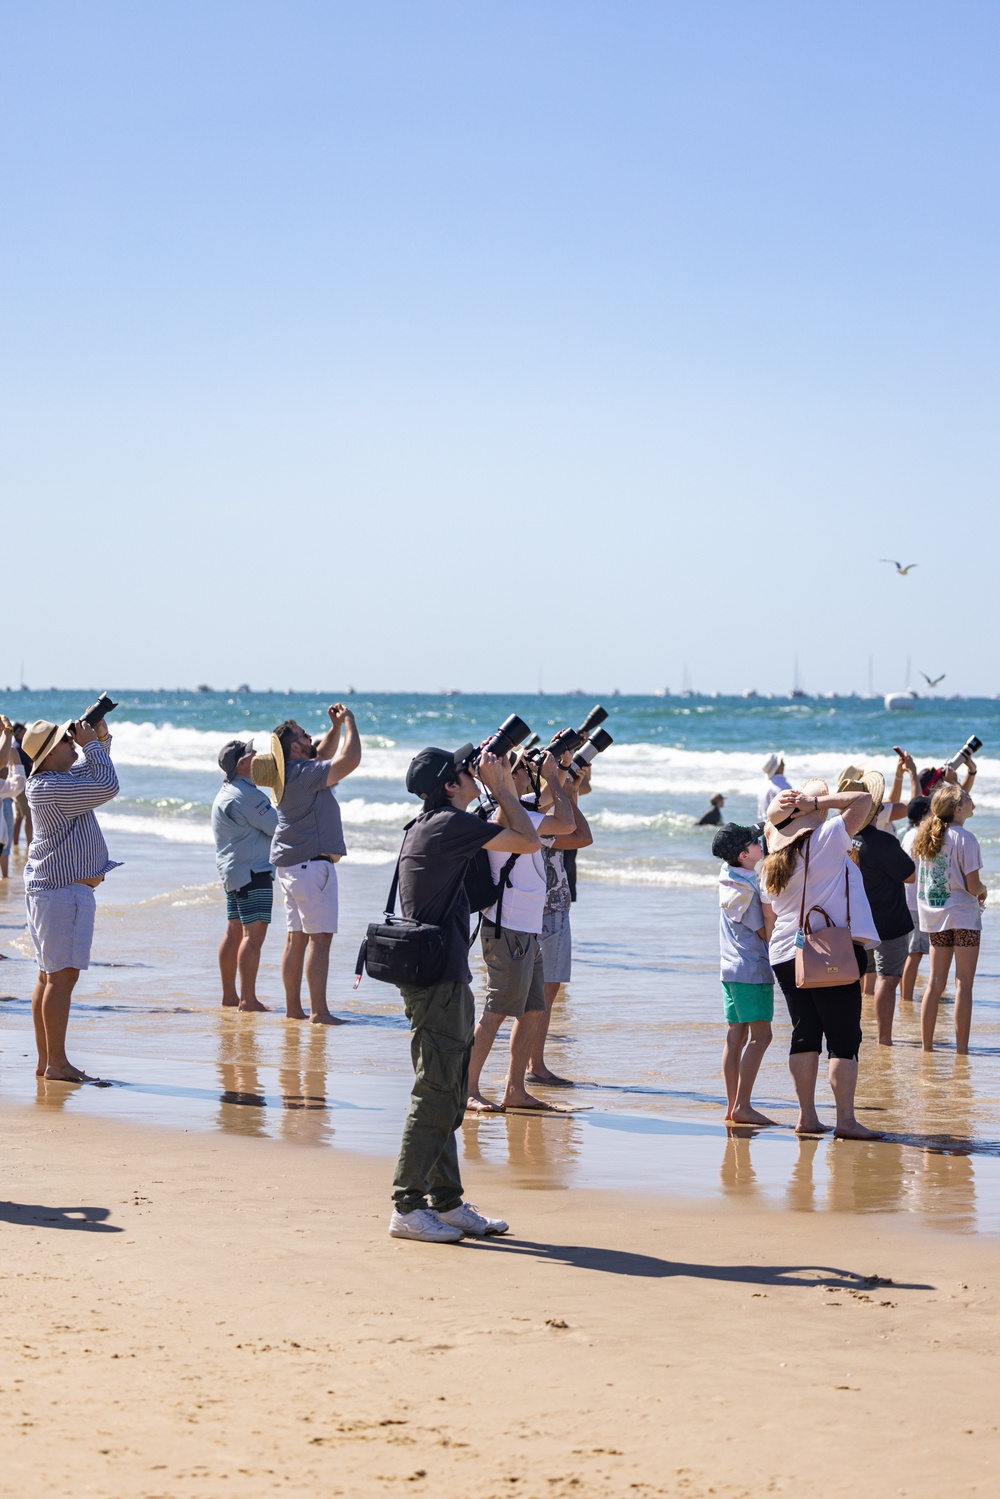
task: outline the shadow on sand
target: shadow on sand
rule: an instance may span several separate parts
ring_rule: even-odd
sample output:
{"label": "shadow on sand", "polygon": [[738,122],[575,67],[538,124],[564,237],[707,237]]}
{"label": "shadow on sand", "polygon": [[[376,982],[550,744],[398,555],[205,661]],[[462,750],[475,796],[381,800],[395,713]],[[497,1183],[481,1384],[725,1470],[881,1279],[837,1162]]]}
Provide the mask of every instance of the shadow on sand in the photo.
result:
{"label": "shadow on sand", "polygon": [[106,1221],[110,1215],[110,1209],[101,1207],[58,1207],[46,1205],[0,1202],[0,1221],[16,1225],[87,1231],[102,1233],[119,1233],[125,1230]]}
{"label": "shadow on sand", "polygon": [[807,1265],[770,1266],[766,1265],[713,1265],[685,1263],[622,1250],[537,1243],[530,1241],[491,1238],[486,1240],[465,1240],[463,1244],[479,1251],[519,1255],[578,1268],[625,1276],[648,1278],[684,1277],[776,1287],[785,1286],[811,1290],[817,1286],[839,1287],[857,1290],[876,1285],[889,1285],[894,1290],[930,1290],[934,1287],[923,1283],[897,1282],[836,1267]]}

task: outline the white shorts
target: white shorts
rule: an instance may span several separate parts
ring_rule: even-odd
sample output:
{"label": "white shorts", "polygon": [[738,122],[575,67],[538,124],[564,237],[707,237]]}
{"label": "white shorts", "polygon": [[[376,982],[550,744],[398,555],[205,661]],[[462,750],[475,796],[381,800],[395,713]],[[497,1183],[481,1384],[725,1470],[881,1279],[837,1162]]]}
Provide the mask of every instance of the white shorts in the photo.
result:
{"label": "white shorts", "polygon": [[327,860],[319,859],[300,864],[276,867],[277,877],[283,896],[288,931],[310,934],[336,933],[338,929],[338,884],[336,867]]}
{"label": "white shorts", "polygon": [[88,885],[76,883],[63,888],[26,894],[27,923],[39,971],[49,975],[65,968],[85,970],[89,967],[94,928],[96,905],[94,889]]}

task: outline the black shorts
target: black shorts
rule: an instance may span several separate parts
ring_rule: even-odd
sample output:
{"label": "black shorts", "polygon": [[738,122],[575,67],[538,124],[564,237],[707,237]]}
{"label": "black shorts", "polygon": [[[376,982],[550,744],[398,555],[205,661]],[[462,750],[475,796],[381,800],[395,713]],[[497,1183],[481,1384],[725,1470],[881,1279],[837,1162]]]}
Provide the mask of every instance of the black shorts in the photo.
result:
{"label": "black shorts", "polygon": [[[825,1036],[829,1058],[857,1060],[862,1039],[861,1019],[862,999],[860,980],[848,984],[824,988],[798,989],[795,983],[795,958],[774,965],[774,972],[785,999],[793,1028],[789,1055],[822,1051],[822,1043]],[[855,943],[854,950],[860,974],[865,972],[867,955],[863,947]]]}

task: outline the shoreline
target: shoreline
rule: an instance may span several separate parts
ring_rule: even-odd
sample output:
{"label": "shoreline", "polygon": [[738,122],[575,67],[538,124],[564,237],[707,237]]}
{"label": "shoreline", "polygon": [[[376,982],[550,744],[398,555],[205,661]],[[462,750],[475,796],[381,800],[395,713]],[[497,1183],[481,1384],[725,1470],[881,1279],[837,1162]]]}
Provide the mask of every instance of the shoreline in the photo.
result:
{"label": "shoreline", "polygon": [[437,1492],[443,1483],[467,1495],[740,1496],[812,1490],[824,1499],[850,1495],[973,1496],[991,1492],[1000,1455],[991,1380],[1000,1285],[994,1246],[887,1217],[761,1211],[744,1202],[702,1203],[598,1190],[540,1191],[512,1185],[501,1167],[467,1162],[469,1196],[513,1225],[508,1239],[443,1247],[401,1243],[387,1238],[390,1161],[332,1149],[320,1156],[283,1141],[154,1129],[62,1114],[46,1120],[4,1105],[9,1164],[4,1221],[5,1387],[14,1395],[4,1448],[9,1485],[20,1493],[35,1491],[39,1433],[45,1430],[47,1487],[80,1487],[99,1498],[317,1492],[357,1495]]}

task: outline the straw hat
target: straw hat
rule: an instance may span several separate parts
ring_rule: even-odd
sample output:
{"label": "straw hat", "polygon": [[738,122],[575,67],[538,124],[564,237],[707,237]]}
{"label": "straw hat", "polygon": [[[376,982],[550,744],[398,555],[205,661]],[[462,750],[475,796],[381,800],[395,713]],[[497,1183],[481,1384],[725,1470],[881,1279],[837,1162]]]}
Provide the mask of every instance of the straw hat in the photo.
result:
{"label": "straw hat", "polygon": [[[768,853],[775,852],[787,846],[807,832],[814,830],[824,822],[827,814],[826,809],[794,811],[789,815],[784,809],[778,806],[778,798],[774,798],[769,807],[764,832]],[[803,794],[810,798],[828,794],[828,784],[821,779],[811,779],[801,789]]]}
{"label": "straw hat", "polygon": [[255,785],[269,789],[276,807],[283,797],[285,778],[285,758],[278,735],[272,732],[270,736],[270,750],[266,753],[254,753],[251,763],[251,778]]}
{"label": "straw hat", "polygon": [[[853,767],[847,767],[838,780],[838,792],[868,792],[872,799],[872,805],[862,827],[866,827],[873,822],[878,815],[883,805],[885,790],[885,778],[879,771],[866,771]],[[847,772],[855,772],[850,777]]]}
{"label": "straw hat", "polygon": [[69,720],[60,725],[44,720],[37,720],[26,729],[22,739],[22,747],[33,763],[29,775],[37,773],[42,763],[69,730],[73,721]]}
{"label": "straw hat", "polygon": [[784,759],[783,752],[779,754],[775,753],[770,754],[762,767],[763,773],[769,777],[773,776]]}

